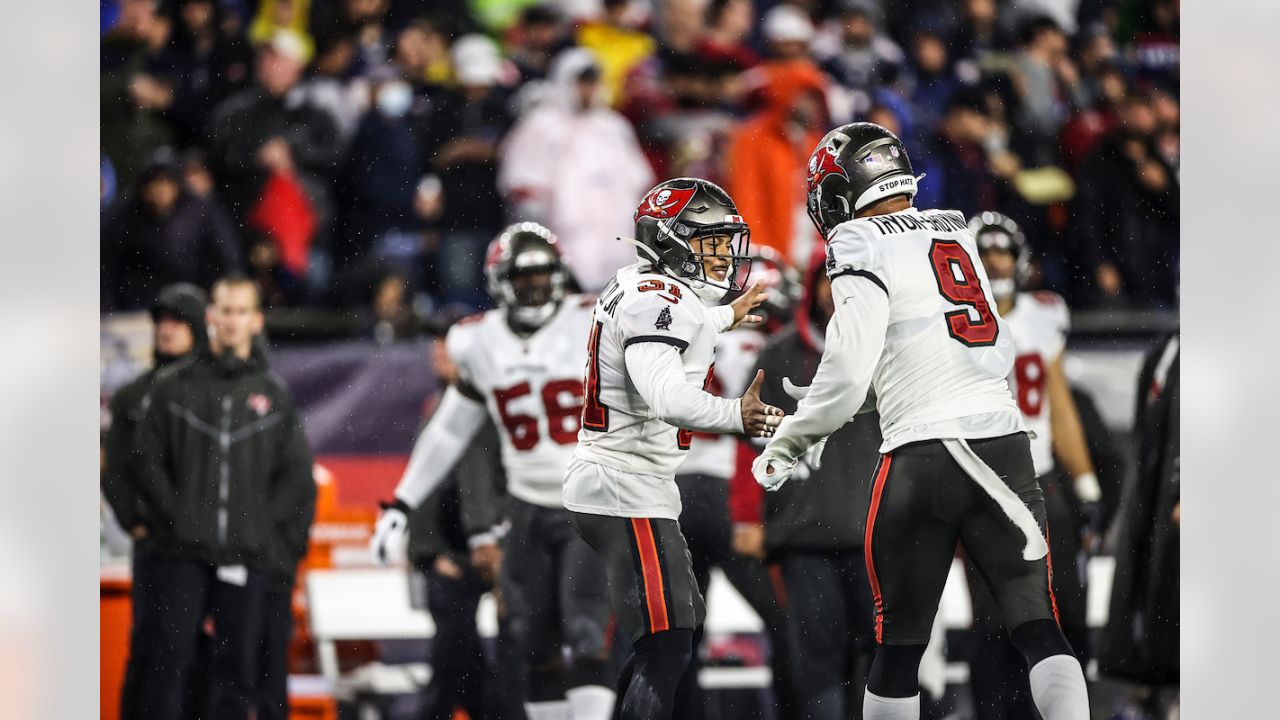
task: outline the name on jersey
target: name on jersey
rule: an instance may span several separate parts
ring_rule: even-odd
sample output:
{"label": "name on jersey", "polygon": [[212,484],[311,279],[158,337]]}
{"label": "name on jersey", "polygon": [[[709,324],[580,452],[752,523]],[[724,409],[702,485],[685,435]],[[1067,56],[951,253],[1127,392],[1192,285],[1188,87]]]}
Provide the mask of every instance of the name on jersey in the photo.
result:
{"label": "name on jersey", "polygon": [[625,293],[619,284],[616,276],[609,282],[601,293],[598,302],[598,307],[613,318],[617,305]]}
{"label": "name on jersey", "polygon": [[899,214],[866,217],[884,234],[892,234],[923,230],[931,230],[937,232],[950,232],[966,230],[967,224],[963,216],[959,213],[947,211],[925,215]]}

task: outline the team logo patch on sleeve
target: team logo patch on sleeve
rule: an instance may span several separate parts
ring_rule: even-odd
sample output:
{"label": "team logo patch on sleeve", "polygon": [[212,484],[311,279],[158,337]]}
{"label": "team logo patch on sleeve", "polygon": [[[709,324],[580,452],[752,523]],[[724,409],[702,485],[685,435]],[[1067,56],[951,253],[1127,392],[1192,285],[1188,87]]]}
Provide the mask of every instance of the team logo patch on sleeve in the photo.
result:
{"label": "team logo patch on sleeve", "polygon": [[672,323],[672,315],[668,307],[663,307],[660,312],[655,322],[655,330],[669,331]]}
{"label": "team logo patch on sleeve", "polygon": [[265,416],[270,411],[272,404],[270,398],[264,394],[256,393],[249,396],[245,404],[259,417]]}

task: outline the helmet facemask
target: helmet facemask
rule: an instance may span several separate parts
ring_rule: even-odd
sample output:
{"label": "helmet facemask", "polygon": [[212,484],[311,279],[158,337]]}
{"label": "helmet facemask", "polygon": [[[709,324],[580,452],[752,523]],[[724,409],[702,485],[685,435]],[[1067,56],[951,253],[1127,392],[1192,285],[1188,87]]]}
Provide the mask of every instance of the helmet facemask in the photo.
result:
{"label": "helmet facemask", "polygon": [[1012,257],[1014,269],[1009,278],[998,278],[990,277],[990,268],[987,269],[993,297],[998,301],[1010,298],[1021,288],[1027,284],[1030,274],[1030,253],[1022,233],[1016,223],[1001,214],[992,212],[985,212],[971,220],[969,226],[974,235],[976,246],[987,265],[986,255],[993,252],[1006,252]]}
{"label": "helmet facemask", "polygon": [[538,329],[550,319],[563,299],[568,281],[568,274],[552,233],[537,223],[518,223],[508,228],[491,243],[485,261],[485,278],[494,301],[506,311],[509,320],[522,328]]}
{"label": "helmet facemask", "polygon": [[512,259],[506,272],[495,277],[495,298],[516,324],[532,329],[537,329],[546,323],[556,311],[565,294],[566,277],[560,257],[549,247],[535,247],[519,250]]}

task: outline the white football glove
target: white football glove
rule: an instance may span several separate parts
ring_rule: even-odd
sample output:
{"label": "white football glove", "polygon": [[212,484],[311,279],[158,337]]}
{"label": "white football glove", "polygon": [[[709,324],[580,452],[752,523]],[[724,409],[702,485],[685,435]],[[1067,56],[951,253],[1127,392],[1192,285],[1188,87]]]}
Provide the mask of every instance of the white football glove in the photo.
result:
{"label": "white football glove", "polygon": [[409,507],[402,501],[398,499],[391,504],[385,506],[378,520],[369,545],[373,561],[378,566],[383,568],[404,561],[407,541]]}
{"label": "white football glove", "polygon": [[767,491],[776,491],[787,481],[794,471],[796,466],[796,461],[784,461],[766,452],[756,458],[752,465],[753,478]]}

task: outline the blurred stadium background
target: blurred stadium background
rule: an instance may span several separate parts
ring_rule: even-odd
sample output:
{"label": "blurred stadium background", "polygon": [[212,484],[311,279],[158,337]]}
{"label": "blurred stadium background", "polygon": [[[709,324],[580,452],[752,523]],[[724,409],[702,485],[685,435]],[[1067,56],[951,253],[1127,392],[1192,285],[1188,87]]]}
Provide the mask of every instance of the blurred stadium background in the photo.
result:
{"label": "blurred stadium background", "polygon": [[[900,133],[923,180],[917,206],[1001,211],[1019,220],[1034,252],[1031,287],[1061,293],[1073,310],[1066,369],[1079,398],[1111,518],[1135,485],[1140,371],[1148,354],[1178,328],[1179,132],[1179,0],[151,0],[101,0],[101,402],[150,363],[151,325],[146,310],[162,286],[181,280],[203,286],[231,270],[248,273],[264,291],[271,365],[297,397],[317,465],[321,503],[295,598],[297,625],[291,659],[295,717],[346,717],[359,706],[411,718],[432,627],[403,572],[369,570],[364,548],[380,500],[389,497],[439,385],[433,367],[434,338],[454,320],[490,306],[481,272],[485,245],[508,222],[537,219],[557,233],[580,285],[597,290],[634,252],[613,238],[630,234],[631,212],[644,191],[661,178],[692,174],[719,182],[736,199],[757,243],[773,247],[801,268],[818,239],[803,212],[805,160],[824,130],[855,119],[873,120]],[[718,583],[709,620],[714,658],[703,677],[715,718],[747,717],[768,679],[758,657],[759,621],[728,587]],[[106,518],[102,544],[102,717],[115,717],[128,629],[128,545]],[[1176,691],[1176,656],[1173,685],[1159,690],[1091,668],[1098,717],[1163,718]],[[938,716],[969,717],[962,650],[969,602],[961,586],[946,596],[948,699]],[[1107,623],[1117,523],[1101,553],[1089,561],[1091,625]],[[481,626],[492,634],[492,608]]]}

